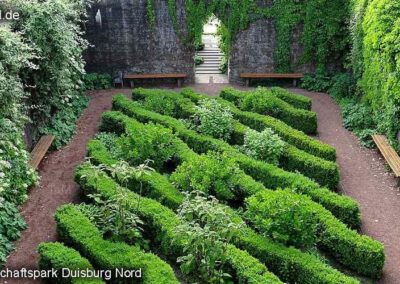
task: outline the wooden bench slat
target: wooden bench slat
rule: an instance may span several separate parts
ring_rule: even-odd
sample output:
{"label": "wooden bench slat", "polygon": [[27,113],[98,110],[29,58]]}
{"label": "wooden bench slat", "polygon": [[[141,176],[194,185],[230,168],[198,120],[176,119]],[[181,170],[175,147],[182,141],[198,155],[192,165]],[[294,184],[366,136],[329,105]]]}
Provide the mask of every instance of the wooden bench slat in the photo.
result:
{"label": "wooden bench slat", "polygon": [[276,73],[264,74],[243,73],[241,75],[242,78],[286,78],[295,79],[299,79],[303,78],[303,74],[299,73],[287,74],[280,74]]}
{"label": "wooden bench slat", "polygon": [[31,153],[31,157],[29,161],[29,163],[34,169],[38,169],[37,168],[51,145],[55,138],[55,136],[53,135],[44,135],[46,136],[42,136]]}
{"label": "wooden bench slat", "polygon": [[396,151],[392,148],[387,139],[384,135],[372,135],[372,137],[377,146],[387,162],[393,171],[396,178],[400,176],[400,158]]}
{"label": "wooden bench slat", "polygon": [[124,79],[149,79],[166,78],[185,78],[188,76],[185,74],[133,74],[131,75],[126,75],[125,74]]}

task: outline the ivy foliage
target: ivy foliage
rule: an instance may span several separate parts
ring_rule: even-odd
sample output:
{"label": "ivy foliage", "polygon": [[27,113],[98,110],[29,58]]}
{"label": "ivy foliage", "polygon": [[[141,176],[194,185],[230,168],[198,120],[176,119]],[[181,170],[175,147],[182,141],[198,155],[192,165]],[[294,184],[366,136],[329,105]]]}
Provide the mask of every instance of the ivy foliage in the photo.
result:
{"label": "ivy foliage", "polygon": [[[223,28],[219,31],[222,40],[221,45],[225,54],[229,56],[230,47],[239,31],[247,29],[251,23],[260,19],[270,19],[275,21],[277,31],[278,45],[275,51],[276,72],[289,72],[291,68],[291,60],[290,55],[293,30],[299,25],[303,25],[303,31],[301,37],[301,42],[304,47],[304,53],[298,63],[312,62],[322,70],[330,63],[343,61],[349,48],[349,40],[348,21],[350,13],[350,5],[348,0],[274,0],[273,5],[269,5],[266,0],[259,1],[251,0],[185,0],[187,35],[183,40],[184,46],[191,47],[200,44],[204,25],[214,13],[219,19]],[[168,0],[169,11],[175,28],[178,34],[182,38],[183,33],[179,28],[176,10],[176,0]],[[154,27],[155,19],[155,8],[153,0],[148,0],[147,5],[150,24]]]}
{"label": "ivy foliage", "polygon": [[[40,1],[16,0],[12,2],[21,19],[14,24],[13,29],[22,33],[25,41],[28,45],[35,47],[36,58],[32,61],[40,71],[36,73],[26,69],[21,76],[30,94],[27,103],[33,107],[30,113],[35,128],[39,129],[38,136],[51,133],[56,135],[56,145],[59,147],[70,139],[75,129],[74,125],[79,114],[86,105],[83,99],[84,93],[83,75],[85,74],[82,53],[88,46],[87,41],[83,39],[83,33],[81,29],[81,18],[85,11],[81,0],[68,1],[64,0],[52,0]],[[64,116],[68,114],[68,120],[60,121]],[[77,101],[82,103],[73,103]]]}
{"label": "ivy foliage", "polygon": [[395,0],[373,0],[367,7],[362,25],[365,35],[363,43],[363,47],[364,69],[361,84],[364,94],[364,99],[372,108],[376,116],[380,117],[378,127],[381,132],[385,133],[391,138],[395,137],[400,125],[400,19],[400,2]]}

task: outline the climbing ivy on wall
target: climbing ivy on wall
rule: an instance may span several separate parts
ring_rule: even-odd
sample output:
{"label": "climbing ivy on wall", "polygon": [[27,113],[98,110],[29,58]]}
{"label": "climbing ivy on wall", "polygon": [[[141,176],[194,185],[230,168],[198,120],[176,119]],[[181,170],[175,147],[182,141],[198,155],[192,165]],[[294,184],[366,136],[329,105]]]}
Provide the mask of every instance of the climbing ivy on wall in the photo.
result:
{"label": "climbing ivy on wall", "polygon": [[400,2],[397,0],[371,0],[366,10],[362,25],[364,35],[363,44],[363,74],[360,82],[364,95],[364,100],[371,105],[379,121],[378,127],[381,132],[386,133],[389,137],[393,139],[400,128],[400,41]]}
{"label": "climbing ivy on wall", "polygon": [[[303,24],[303,30],[301,41],[304,47],[304,53],[299,63],[314,62],[320,69],[324,69],[328,63],[341,61],[349,49],[349,34],[347,26],[350,13],[349,0],[273,0],[271,6],[268,1],[242,0],[185,0],[187,35],[182,39],[185,46],[190,47],[200,42],[204,25],[212,14],[216,15],[224,27],[223,47],[230,46],[236,35],[241,30],[247,29],[250,23],[260,19],[275,19],[278,40],[278,44],[275,54],[276,72],[290,72],[290,58],[292,33],[298,24]],[[177,21],[175,0],[168,0],[168,5],[174,26],[181,38],[183,36]],[[154,5],[153,0],[147,0],[150,20],[150,24],[154,25],[155,21]]]}

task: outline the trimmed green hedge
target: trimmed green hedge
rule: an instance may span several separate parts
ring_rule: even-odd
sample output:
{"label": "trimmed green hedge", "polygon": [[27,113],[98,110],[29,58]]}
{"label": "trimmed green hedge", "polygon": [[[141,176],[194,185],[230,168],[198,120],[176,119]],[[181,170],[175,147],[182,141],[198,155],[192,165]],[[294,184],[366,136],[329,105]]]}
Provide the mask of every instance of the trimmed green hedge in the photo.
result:
{"label": "trimmed green hedge", "polygon": [[305,96],[299,95],[294,94],[284,89],[278,87],[274,87],[268,90],[277,97],[282,100],[296,108],[311,111],[312,107],[312,99]]}
{"label": "trimmed green hedge", "polygon": [[[174,260],[183,254],[183,239],[174,232],[174,228],[182,222],[171,209],[165,207],[156,201],[148,198],[142,197],[139,209],[137,206],[138,195],[121,187],[114,181],[104,173],[99,173],[99,179],[95,181],[93,177],[95,170],[84,165],[79,167],[75,174],[75,179],[80,185],[84,192],[87,194],[99,193],[107,198],[111,198],[119,190],[126,191],[126,199],[132,204],[131,209],[144,221],[147,231],[152,232],[153,241],[158,245],[162,253]],[[259,283],[261,282],[254,282],[257,278],[265,282],[260,283],[283,283],[277,277],[267,270],[267,268],[255,258],[251,256],[245,251],[241,251],[232,245],[229,245],[227,255],[226,255],[229,265],[234,272],[233,275],[236,280],[244,281],[241,283]],[[158,283],[165,283],[161,281]]]}
{"label": "trimmed green hedge", "polygon": [[[270,128],[276,132],[283,140],[303,151],[330,161],[336,161],[336,150],[331,146],[323,143],[306,135],[302,132],[292,128],[283,122],[270,116],[266,116],[251,112],[241,111],[233,104],[221,98],[216,99],[221,103],[225,103],[225,105],[229,105],[234,118],[241,122],[241,123],[258,131],[262,131],[266,128]],[[204,95],[198,94],[192,90],[187,89],[181,94],[195,102],[201,99],[210,97]]]}
{"label": "trimmed green hedge", "polygon": [[[359,235],[356,231],[350,230],[342,223],[337,220],[333,215],[319,204],[303,198],[302,201],[302,206],[307,210],[314,213],[320,227],[317,234],[319,237],[318,245],[326,250],[344,265],[361,274],[375,278],[379,278],[382,274],[382,271],[385,260],[384,248],[382,244],[364,235]],[[263,191],[256,194],[255,196],[265,200],[282,200],[287,193],[280,190],[276,191]]]}
{"label": "trimmed green hedge", "polygon": [[[162,204],[170,208],[177,209],[182,202],[183,197],[177,189],[170,184],[167,177],[156,172],[151,171],[137,179],[134,175],[123,181],[117,180],[120,184],[125,183],[130,188],[139,190],[142,185],[143,194],[157,200]],[[108,167],[118,163],[118,161],[111,158],[107,150],[100,140],[91,140],[88,144],[87,149],[92,163],[97,165],[102,164]]]}
{"label": "trimmed green hedge", "polygon": [[179,283],[175,276],[171,267],[155,255],[143,252],[137,247],[130,246],[124,243],[115,243],[104,240],[96,227],[82,214],[72,205],[65,205],[58,208],[55,214],[58,234],[63,241],[79,250],[82,254],[90,260],[97,269],[131,269],[135,270],[142,269],[142,279],[124,279],[125,283],[175,283]]}
{"label": "trimmed green hedge", "polygon": [[[234,239],[234,244],[251,254],[259,259],[269,267],[284,281],[291,283],[333,283],[337,284],[341,283],[359,283],[358,281],[350,277],[345,276],[336,270],[323,263],[312,255],[303,253],[294,248],[288,248],[280,244],[272,242],[266,238],[258,235],[249,228],[245,228],[244,232]],[[130,191],[126,191],[127,200],[132,200],[132,209],[137,214],[145,221],[146,229],[153,232],[154,240],[158,245],[163,254],[175,258],[181,254],[182,246],[176,241],[177,237],[174,228],[181,222],[171,210],[164,207],[156,201],[143,197],[140,208],[137,210],[136,202],[138,195]],[[95,181],[94,176],[95,169],[85,166],[80,166],[75,175],[75,179],[80,185],[83,191],[87,194],[94,194],[99,193],[107,198],[111,198],[115,194],[117,190],[125,190],[104,173],[99,173],[99,179]],[[264,266],[260,266],[256,259],[243,252],[238,252],[236,248],[232,246],[228,256],[230,263],[236,271],[236,277],[242,280],[254,277],[258,274],[265,273]],[[255,271],[246,269],[249,267],[262,268],[260,272]],[[237,221],[241,221],[240,217],[237,214]],[[243,275],[238,275],[238,272],[243,272]],[[269,272],[268,278],[273,277]],[[257,273],[251,276],[249,273]],[[258,275],[256,279],[260,279]],[[240,258],[237,258],[239,253]]]}
{"label": "trimmed green hedge", "polygon": [[[384,261],[383,245],[365,236],[358,235],[356,231],[349,230],[346,226],[335,218],[330,212],[320,205],[311,201],[307,205],[316,213],[316,217],[322,225],[320,229],[321,245],[335,257],[340,262],[350,268],[365,275],[377,277],[381,272]],[[232,181],[234,186],[238,186],[241,193],[246,197],[261,191],[267,191],[265,187],[255,181],[251,178],[239,172],[236,181]],[[138,127],[135,129],[131,128],[127,131],[132,135],[138,135],[141,131],[143,127]],[[269,192],[264,194],[274,196],[279,195],[279,192]],[[182,152],[190,152],[186,145],[181,145],[183,149]],[[121,118],[126,120],[127,125],[131,119],[122,118],[120,114],[116,113]],[[183,176],[191,174],[187,171]],[[359,267],[369,267],[364,270]],[[359,266],[362,262],[365,266]],[[190,190],[190,188],[185,188],[185,190]],[[162,189],[156,191],[162,192]],[[113,124],[109,122],[107,124]],[[131,125],[135,123],[133,121]],[[195,158],[193,154],[193,159]]]}
{"label": "trimmed green hedge", "polygon": [[252,91],[243,92],[232,88],[224,88],[221,92],[220,97],[234,103],[240,109],[244,111],[249,111],[274,117],[282,121],[296,129],[304,132],[308,134],[315,134],[317,131],[317,117],[316,113],[302,109],[298,109],[289,104],[277,97],[271,92],[264,89],[260,89]]}
{"label": "trimmed green hedge", "polygon": [[[326,186],[331,189],[336,189],[340,180],[339,168],[337,164],[312,155],[306,152],[302,151],[291,145],[286,143],[284,152],[279,161],[282,168],[289,171],[298,171],[308,177],[312,178],[322,186]],[[176,118],[188,118],[195,113],[194,107],[194,103],[191,104],[183,99],[183,95],[175,93],[171,91],[167,91],[155,89],[146,89],[138,88],[133,91],[133,98],[137,100],[145,100],[144,104],[147,109]],[[248,127],[236,121],[234,123],[234,130],[231,136],[230,143],[241,145],[244,143],[244,137],[248,129]],[[164,105],[169,105],[171,109],[179,109],[179,111],[161,111],[159,105],[163,105],[161,100],[164,100]],[[190,89],[187,89],[183,92],[189,95],[191,99],[195,94],[190,95]],[[158,102],[152,106],[147,102]],[[184,105],[184,107],[177,107],[177,105]]]}
{"label": "trimmed green hedge", "polygon": [[[39,269],[44,270],[49,270],[54,269],[61,273],[61,269],[66,268],[70,269],[71,271],[76,270],[93,270],[93,268],[89,261],[81,256],[75,249],[69,248],[64,245],[60,243],[42,243],[38,246],[37,250],[39,254]],[[65,278],[59,277],[56,279],[52,277],[52,283],[75,284],[97,284],[104,283],[101,279],[97,278],[96,279],[82,278]]]}
{"label": "trimmed green hedge", "polygon": [[[136,106],[132,101],[122,96],[116,96],[113,100],[113,109],[121,111],[127,115],[135,118],[139,121],[145,123],[150,121],[161,124],[172,129],[188,146],[198,153],[205,153],[209,151],[217,151],[221,152],[226,151],[234,155],[241,168],[256,180],[261,182],[268,188],[274,189],[286,187],[293,188],[298,192],[308,195],[315,201],[321,204],[330,211],[343,222],[353,228],[359,227],[361,223],[359,209],[357,202],[349,197],[337,195],[325,188],[321,188],[318,184],[299,174],[287,172],[272,165],[252,159],[241,153],[228,144],[223,141],[199,134],[194,131],[188,129],[179,121],[171,117],[161,115]],[[114,124],[114,130],[121,128],[119,133],[124,133],[123,128],[116,125],[124,122],[120,121]]]}

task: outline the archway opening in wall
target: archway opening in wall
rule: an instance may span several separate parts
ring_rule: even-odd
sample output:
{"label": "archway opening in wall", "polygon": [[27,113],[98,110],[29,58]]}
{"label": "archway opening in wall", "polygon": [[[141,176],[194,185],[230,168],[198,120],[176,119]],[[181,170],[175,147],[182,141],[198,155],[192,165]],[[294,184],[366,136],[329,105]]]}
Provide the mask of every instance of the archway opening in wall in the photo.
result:
{"label": "archway opening in wall", "polygon": [[196,50],[195,63],[196,67],[195,78],[196,83],[228,83],[229,48],[224,44],[226,35],[226,28],[216,16],[213,13],[203,27],[203,33],[196,38]]}

